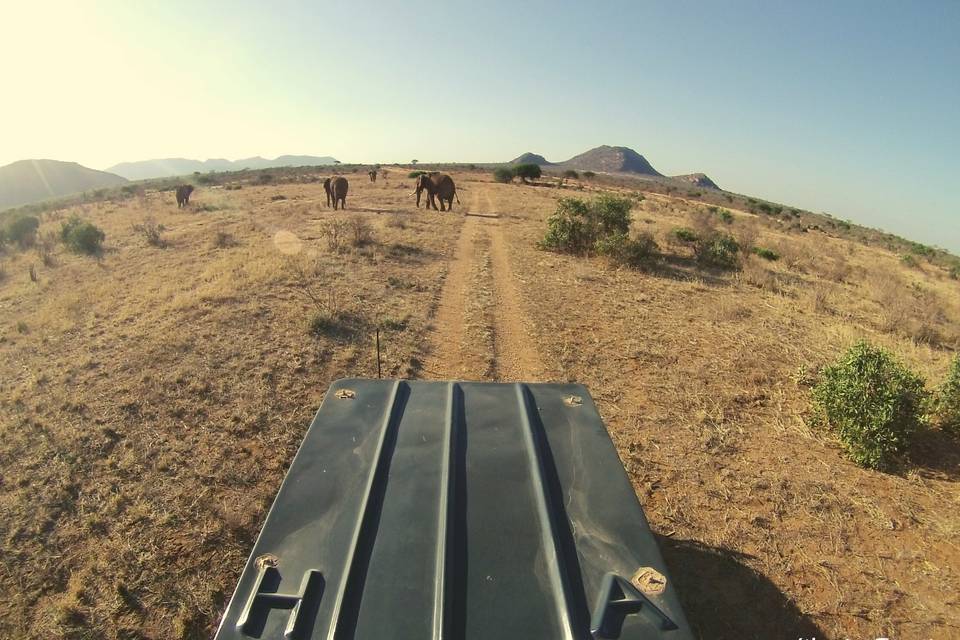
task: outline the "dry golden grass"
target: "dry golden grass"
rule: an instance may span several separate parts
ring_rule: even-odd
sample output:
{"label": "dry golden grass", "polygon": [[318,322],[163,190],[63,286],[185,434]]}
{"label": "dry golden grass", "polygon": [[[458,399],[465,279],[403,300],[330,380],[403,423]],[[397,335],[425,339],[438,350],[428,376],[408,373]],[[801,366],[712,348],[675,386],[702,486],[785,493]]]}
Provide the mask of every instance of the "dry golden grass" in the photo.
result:
{"label": "dry golden grass", "polygon": [[[399,178],[371,184],[356,174],[345,214],[324,209],[319,184],[249,185],[238,191],[201,188],[191,211],[176,211],[170,193],[77,208],[107,232],[107,251],[101,261],[55,252],[48,267],[35,252],[0,255],[0,469],[0,532],[4,540],[0,582],[0,636],[207,638],[216,624],[293,453],[330,380],[347,375],[376,375],[369,327],[385,326],[385,375],[415,378],[438,335],[454,339],[474,375],[580,381],[589,386],[659,540],[691,621],[703,637],[955,637],[960,624],[959,444],[935,431],[923,435],[898,473],[868,472],[849,463],[827,433],[811,431],[803,420],[816,371],[860,336],[887,347],[933,383],[940,380],[960,340],[960,283],[924,262],[914,269],[887,251],[733,210],[732,224],[722,224],[697,202],[651,193],[634,211],[634,229],[650,232],[672,254],[648,274],[534,249],[559,196],[581,195],[570,188],[494,184],[478,174],[456,174],[464,204],[453,215],[415,211]],[[740,272],[701,270],[682,247],[668,247],[669,231],[678,225],[726,229],[745,244],[772,248],[783,256],[773,263],[748,255]],[[500,215],[497,219],[469,217],[452,278],[460,292],[434,317],[465,210]],[[131,228],[151,216],[164,225],[165,248],[151,246]],[[43,230],[56,228],[64,211],[45,215]],[[324,321],[312,335],[308,323],[319,314]],[[518,344],[534,351],[516,358]],[[585,184],[585,197],[602,188]]]}
{"label": "dry golden grass", "polygon": [[[228,598],[262,520],[302,435],[331,380],[347,375],[377,376],[372,327],[380,324],[385,376],[415,376],[445,263],[463,219],[416,210],[397,185],[352,181],[347,213],[324,209],[322,187],[313,184],[197,190],[194,209],[177,212],[171,194],[148,194],[142,202],[87,206],[77,211],[107,231],[106,252],[100,261],[56,251],[56,266],[46,267],[30,252],[3,256],[10,277],[0,283],[0,466],[0,529],[4,553],[0,577],[0,637],[209,637]],[[318,306],[301,292],[300,273],[320,298],[359,317],[366,332],[310,335],[308,325]],[[320,233],[324,222],[333,220],[368,238],[355,247],[352,236],[334,253]],[[166,248],[150,246],[133,226],[153,217],[165,227]],[[55,229],[68,211],[45,216],[43,229]],[[34,264],[39,282],[28,279],[28,264]],[[388,216],[357,208],[395,210]],[[271,201],[280,192],[288,199]]]}
{"label": "dry golden grass", "polygon": [[[555,365],[550,377],[586,382],[597,401],[678,583],[689,617],[704,637],[954,637],[960,625],[960,551],[957,542],[960,531],[960,445],[937,431],[922,435],[900,473],[886,474],[863,470],[848,462],[827,433],[811,431],[804,422],[809,386],[816,371],[857,338],[865,337],[890,349],[934,384],[940,381],[958,343],[960,286],[935,268],[909,269],[890,253],[816,232],[792,233],[764,219],[736,212],[732,225],[716,224],[747,244],[775,248],[783,257],[773,263],[749,255],[742,271],[725,275],[700,271],[681,260],[667,259],[674,268],[645,273],[611,269],[603,262],[531,250],[555,204],[546,190],[491,185],[518,215],[508,232],[514,269],[528,284],[522,288],[543,360]],[[669,252],[668,231],[677,226],[703,227],[709,223],[698,205],[655,196],[643,201],[634,214],[635,227],[652,232]],[[893,310],[890,298],[910,301]],[[741,615],[743,604],[749,603],[750,615]]]}

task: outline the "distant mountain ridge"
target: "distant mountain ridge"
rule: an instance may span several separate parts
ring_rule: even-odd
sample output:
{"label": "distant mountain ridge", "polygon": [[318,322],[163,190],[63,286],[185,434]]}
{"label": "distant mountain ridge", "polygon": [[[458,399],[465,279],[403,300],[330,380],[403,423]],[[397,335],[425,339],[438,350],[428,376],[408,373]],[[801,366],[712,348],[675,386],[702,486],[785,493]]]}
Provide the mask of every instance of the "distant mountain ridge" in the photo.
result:
{"label": "distant mountain ridge", "polygon": [[532,163],[549,167],[606,173],[629,173],[683,181],[704,188],[721,189],[718,185],[702,172],[670,177],[660,173],[639,153],[629,147],[603,145],[589,150],[565,161],[557,163],[549,162],[541,155],[530,152],[525,153],[511,161],[510,164]]}
{"label": "distant mountain ridge", "polygon": [[111,187],[127,183],[125,178],[114,174],[85,167],[77,163],[43,159],[30,159],[15,162],[0,168],[0,210],[51,198],[63,196],[99,188]]}
{"label": "distant mountain ridge", "polygon": [[274,159],[268,159],[259,156],[232,161],[227,159],[215,158],[202,161],[184,158],[170,158],[118,163],[106,170],[131,180],[138,180],[185,175],[196,172],[251,170],[290,166],[308,166],[331,165],[337,162],[334,158],[328,156],[292,155],[282,155]]}

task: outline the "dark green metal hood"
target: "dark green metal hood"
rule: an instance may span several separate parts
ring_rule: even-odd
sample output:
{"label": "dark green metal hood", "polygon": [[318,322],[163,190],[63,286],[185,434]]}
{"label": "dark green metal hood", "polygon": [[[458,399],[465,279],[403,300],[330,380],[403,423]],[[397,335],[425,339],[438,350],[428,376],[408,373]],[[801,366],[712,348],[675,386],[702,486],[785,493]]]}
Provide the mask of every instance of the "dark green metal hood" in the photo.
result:
{"label": "dark green metal hood", "polygon": [[363,380],[339,380],[329,390],[282,485],[222,621],[216,638],[385,639],[517,639],[663,638],[685,640],[692,637],[652,533],[593,402],[584,386],[569,384],[520,384]]}

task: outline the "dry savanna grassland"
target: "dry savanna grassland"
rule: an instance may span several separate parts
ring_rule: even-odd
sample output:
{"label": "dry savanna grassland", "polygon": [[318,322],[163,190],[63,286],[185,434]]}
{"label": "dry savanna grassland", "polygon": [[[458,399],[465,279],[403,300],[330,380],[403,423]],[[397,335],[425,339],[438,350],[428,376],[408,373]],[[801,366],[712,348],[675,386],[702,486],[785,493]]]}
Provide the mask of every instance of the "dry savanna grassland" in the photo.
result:
{"label": "dry savanna grassland", "polygon": [[[73,204],[43,212],[35,248],[7,247],[0,257],[0,593],[0,636],[22,638],[206,638],[214,631],[283,475],[329,383],[344,376],[377,376],[374,331],[381,330],[383,376],[581,382],[590,388],[659,541],[695,632],[704,638],[952,638],[960,635],[960,444],[936,428],[922,432],[899,463],[886,471],[865,470],[849,460],[830,432],[808,421],[811,385],[821,368],[861,337],[884,347],[934,385],[943,378],[960,342],[960,284],[941,266],[827,228],[803,229],[729,201],[721,217],[714,201],[636,181],[543,179],[531,184],[496,184],[482,171],[455,171],[462,203],[451,214],[414,208],[406,169],[390,168],[390,178],[370,184],[364,172],[352,174],[347,212],[327,210],[317,172],[304,171],[263,180],[253,174],[231,184],[200,185],[189,207],[177,210],[172,193],[148,188],[123,198]],[[604,191],[633,197],[633,233],[648,232],[662,254],[650,269],[625,268],[604,259],[544,251],[537,247],[560,197],[591,197]],[[722,227],[745,245],[768,248],[780,259],[743,255],[735,269],[704,268],[674,231],[679,226],[694,232]],[[103,250],[94,257],[70,253],[52,238],[74,213],[105,231]]]}

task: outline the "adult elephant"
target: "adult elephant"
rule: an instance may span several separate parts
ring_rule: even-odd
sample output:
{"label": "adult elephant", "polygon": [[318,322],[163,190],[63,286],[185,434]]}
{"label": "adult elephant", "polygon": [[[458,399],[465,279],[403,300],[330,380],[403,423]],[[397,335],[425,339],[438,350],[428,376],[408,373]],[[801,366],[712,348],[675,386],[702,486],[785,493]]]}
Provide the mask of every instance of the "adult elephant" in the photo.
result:
{"label": "adult elephant", "polygon": [[375,183],[377,178],[377,170],[369,170],[368,174],[370,181]]}
{"label": "adult elephant", "polygon": [[419,208],[422,192],[427,190],[427,197],[426,208],[437,210],[435,198],[440,201],[440,211],[451,211],[454,198],[460,204],[459,200],[456,194],[456,187],[452,178],[448,174],[432,173],[430,174],[421,174],[417,179],[415,191],[417,199],[417,207]]}
{"label": "adult elephant", "polygon": [[346,178],[341,176],[336,176],[331,178],[330,187],[333,203],[333,207],[336,211],[339,203],[341,209],[345,209],[347,193],[348,191],[348,182]]}
{"label": "adult elephant", "polygon": [[176,188],[176,198],[178,209],[189,205],[189,198],[194,189],[193,185],[181,185]]}
{"label": "adult elephant", "polygon": [[332,195],[331,186],[331,178],[328,177],[323,180],[323,187],[325,191],[326,195],[326,206],[329,207],[331,206]]}

